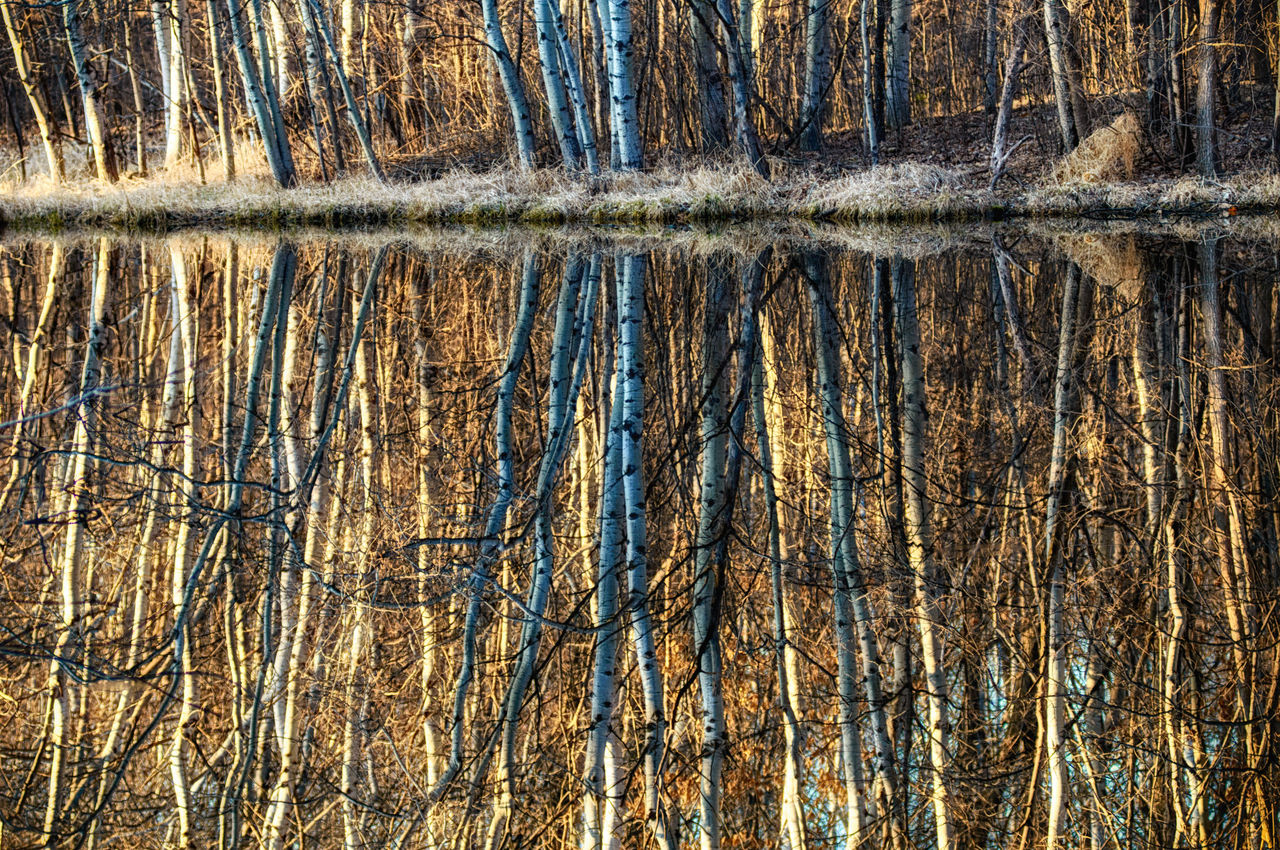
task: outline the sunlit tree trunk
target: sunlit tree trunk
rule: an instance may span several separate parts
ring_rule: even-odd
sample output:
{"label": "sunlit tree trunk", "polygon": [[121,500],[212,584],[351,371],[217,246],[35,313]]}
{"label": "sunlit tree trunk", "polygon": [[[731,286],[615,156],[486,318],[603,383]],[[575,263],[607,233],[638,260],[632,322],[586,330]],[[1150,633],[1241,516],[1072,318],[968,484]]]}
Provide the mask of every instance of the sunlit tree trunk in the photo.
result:
{"label": "sunlit tree trunk", "polygon": [[370,173],[380,182],[386,180],[373,147],[371,137],[362,112],[359,108],[338,49],[335,44],[325,11],[319,4],[318,0],[301,0],[311,4],[311,20],[328,50],[333,61],[333,70],[343,95],[349,121],[354,129]]}
{"label": "sunlit tree trunk", "polygon": [[1069,533],[1063,516],[1065,503],[1070,502],[1074,476],[1070,468],[1074,435],[1080,415],[1077,408],[1077,347],[1082,308],[1086,301],[1080,267],[1068,261],[1060,319],[1058,356],[1054,386],[1054,405],[1043,558],[1047,572],[1046,693],[1044,706],[1045,754],[1050,786],[1045,850],[1058,850],[1065,837],[1068,797],[1071,791],[1066,746],[1066,705],[1070,684],[1070,639],[1066,629],[1066,546]]}
{"label": "sunlit tree trunk", "polygon": [[191,563],[191,535],[194,518],[192,505],[198,498],[193,485],[197,474],[196,421],[198,414],[196,395],[196,364],[198,319],[190,300],[186,260],[180,246],[173,244],[171,248],[172,331],[181,341],[181,390],[183,422],[179,437],[182,447],[182,476],[176,489],[179,520],[175,538],[171,590],[175,621],[187,630],[182,641],[180,705],[170,750],[169,763],[179,824],[178,843],[184,850],[192,844],[191,796],[186,757],[192,719],[199,707],[193,641],[189,620],[183,616],[188,573]]}
{"label": "sunlit tree trunk", "polygon": [[51,177],[56,183],[65,180],[65,168],[60,136],[55,126],[43,92],[36,80],[26,53],[24,41],[15,21],[12,8],[17,0],[0,0],[0,10],[11,47],[17,74],[25,93],[40,135]]}
{"label": "sunlit tree trunk", "polygon": [[1198,66],[1196,104],[1196,163],[1201,176],[1211,179],[1217,176],[1218,167],[1216,139],[1216,105],[1218,78],[1218,32],[1221,7],[1218,0],[1199,0],[1199,22],[1200,30],[1196,53]]}
{"label": "sunlit tree trunk", "polygon": [[216,5],[216,0],[206,0],[206,16],[211,64],[213,76],[217,127],[217,143],[225,181],[234,181],[236,172],[235,162],[234,139],[232,134],[227,91],[226,68],[223,55],[224,43],[219,27]]}
{"label": "sunlit tree trunk", "polygon": [[292,187],[296,182],[296,174],[288,141],[279,131],[273,115],[278,111],[278,105],[273,106],[274,86],[265,86],[260,70],[253,55],[248,34],[245,29],[241,0],[227,0],[227,5],[233,44],[237,56],[242,84],[249,109],[254,116],[272,176],[278,185],[285,188]]}
{"label": "sunlit tree trunk", "polygon": [[110,183],[116,179],[116,169],[109,150],[110,142],[106,135],[98,102],[97,85],[88,61],[79,10],[80,0],[61,0],[63,27],[82,100],[87,134],[97,178]]}
{"label": "sunlit tree trunk", "polygon": [[791,553],[783,534],[782,501],[778,498],[776,482],[782,483],[776,471],[780,430],[783,424],[776,397],[773,406],[774,431],[770,431],[767,397],[776,393],[775,383],[778,370],[772,335],[768,332],[768,324],[761,321],[761,356],[755,362],[752,380],[752,414],[756,429],[756,446],[768,520],[770,581],[773,609],[772,625],[779,694],[784,724],[784,781],[779,815],[781,837],[788,850],[806,850],[807,842],[801,786],[804,779],[798,653],[790,635],[794,627],[788,599],[786,569]]}
{"label": "sunlit tree trunk", "polygon": [[[350,625],[346,642],[345,709],[341,769],[342,813],[344,850],[353,850],[367,846],[364,833],[365,813],[360,789],[362,758],[369,742],[363,722],[369,710],[370,697],[365,670],[368,647],[374,638],[366,588],[372,578],[371,553],[376,507],[375,467],[377,447],[377,415],[375,410],[373,362],[377,355],[372,341],[366,337],[353,340],[354,364],[355,406],[358,412],[360,441],[357,451],[357,472],[360,485],[360,526],[356,532],[356,563],[352,565],[357,576],[355,597],[350,606]],[[384,255],[380,252],[373,261],[369,277],[375,282],[380,273]],[[378,387],[379,394],[387,391],[385,387]]]}

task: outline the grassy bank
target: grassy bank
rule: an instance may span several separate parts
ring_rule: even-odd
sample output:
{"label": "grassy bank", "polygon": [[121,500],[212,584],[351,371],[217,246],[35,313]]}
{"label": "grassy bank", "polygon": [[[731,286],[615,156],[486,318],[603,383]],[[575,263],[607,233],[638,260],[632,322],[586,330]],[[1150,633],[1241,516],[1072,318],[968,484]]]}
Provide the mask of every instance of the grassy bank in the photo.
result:
{"label": "grassy bank", "polygon": [[196,227],[247,227],[277,229],[300,227],[353,228],[418,224],[592,224],[603,225],[674,224],[799,219],[845,222],[935,222],[1090,216],[1216,215],[1280,210],[1280,176],[1265,173],[1239,174],[1221,181],[1179,180],[1107,183],[1043,181],[1036,185],[990,192],[978,177],[930,165],[906,164],[843,173],[831,168],[789,170],[780,164],[769,182],[743,167],[708,165],[586,179],[551,170],[521,173],[513,169],[484,172],[457,171],[432,181],[380,184],[363,176],[281,190],[260,177],[205,185],[159,179],[127,180],[109,186],[94,182],[60,186],[36,181],[8,187],[0,194],[0,220],[10,228],[30,230],[102,228],[157,232]]}

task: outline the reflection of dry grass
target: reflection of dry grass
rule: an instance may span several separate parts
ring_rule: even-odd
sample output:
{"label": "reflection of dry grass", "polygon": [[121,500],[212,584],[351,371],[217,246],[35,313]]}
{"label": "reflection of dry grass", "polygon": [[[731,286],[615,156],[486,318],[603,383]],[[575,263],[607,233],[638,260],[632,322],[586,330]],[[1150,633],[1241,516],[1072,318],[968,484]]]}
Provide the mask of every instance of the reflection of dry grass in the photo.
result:
{"label": "reflection of dry grass", "polygon": [[1079,233],[1063,235],[1054,240],[1057,247],[1100,285],[1110,287],[1120,296],[1130,301],[1138,301],[1144,281],[1144,270],[1142,258],[1134,233],[1119,234]]}

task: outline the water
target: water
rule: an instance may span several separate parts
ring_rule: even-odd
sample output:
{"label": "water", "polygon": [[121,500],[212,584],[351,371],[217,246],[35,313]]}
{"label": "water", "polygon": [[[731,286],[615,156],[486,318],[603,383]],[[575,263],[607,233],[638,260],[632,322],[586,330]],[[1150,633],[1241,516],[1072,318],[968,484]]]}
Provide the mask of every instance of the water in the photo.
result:
{"label": "water", "polygon": [[640,847],[661,823],[669,840],[722,837],[724,847],[778,847],[802,828],[809,847],[838,847],[859,827],[876,847],[898,830],[922,847],[937,840],[930,795],[941,793],[960,846],[1019,847],[1057,829],[1064,846],[1164,846],[1274,831],[1278,577],[1277,236],[1261,221],[1241,225],[949,230],[507,231],[337,235],[184,234],[170,239],[8,237],[0,247],[5,344],[0,611],[0,845],[266,846],[548,846],[600,831]]}

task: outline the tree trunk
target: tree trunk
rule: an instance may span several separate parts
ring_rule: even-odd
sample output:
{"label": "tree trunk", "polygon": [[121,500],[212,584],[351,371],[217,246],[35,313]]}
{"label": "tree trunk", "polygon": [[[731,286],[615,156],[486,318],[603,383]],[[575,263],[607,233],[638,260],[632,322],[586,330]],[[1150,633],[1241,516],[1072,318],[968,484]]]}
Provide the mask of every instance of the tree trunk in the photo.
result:
{"label": "tree trunk", "polygon": [[808,0],[806,19],[805,51],[804,99],[801,120],[805,123],[802,138],[803,149],[811,151],[820,150],[822,145],[823,121],[830,73],[829,42],[829,16],[830,0]]}
{"label": "tree trunk", "polygon": [[643,149],[637,110],[634,77],[634,55],[632,43],[632,19],[629,0],[602,0],[608,7],[608,67],[610,110],[610,124],[618,149],[618,166],[624,170],[637,170],[643,168]]}
{"label": "tree trunk", "polygon": [[22,85],[38,128],[49,169],[49,175],[54,182],[59,183],[65,181],[65,168],[60,136],[54,123],[43,93],[35,79],[27,57],[22,36],[17,27],[11,7],[16,0],[0,0],[0,10],[15,60],[15,69]]}
{"label": "tree trunk", "polygon": [[496,63],[513,122],[519,164],[522,169],[529,170],[535,166],[535,142],[531,115],[523,84],[519,75],[519,71],[511,57],[500,23],[497,0],[481,0],[486,42]]}
{"label": "tree trunk", "polygon": [[1217,45],[1219,17],[1221,8],[1218,0],[1199,0],[1200,31],[1197,47],[1198,74],[1196,104],[1196,146],[1197,168],[1201,176],[1207,179],[1216,178],[1218,169],[1216,147],[1216,90],[1218,79]]}
{"label": "tree trunk", "polygon": [[689,0],[689,9],[698,92],[700,141],[704,151],[723,150],[729,146],[728,125],[728,114],[723,81],[715,39],[717,19],[717,0]]}
{"label": "tree trunk", "polygon": [[1043,0],[1044,21],[1050,61],[1050,71],[1063,150],[1067,154],[1079,144],[1081,128],[1077,127],[1072,103],[1070,75],[1067,54],[1071,47],[1068,41],[1070,31],[1066,21],[1066,13],[1061,0]]}
{"label": "tree trunk", "polygon": [[890,30],[886,93],[887,124],[895,130],[900,130],[911,123],[910,84],[910,72],[909,59],[911,36],[910,30],[912,11],[911,0],[891,0],[889,25]]}
{"label": "tree trunk", "polygon": [[643,752],[645,822],[652,833],[659,850],[677,850],[679,843],[673,824],[669,822],[663,797],[662,771],[667,722],[664,709],[663,682],[650,614],[647,556],[645,495],[642,446],[644,395],[643,337],[645,260],[644,255],[628,254],[618,258],[618,369],[623,378],[620,391],[623,406],[622,445],[623,483],[626,507],[626,560],[628,580],[627,610],[641,686],[645,721],[645,741]]}
{"label": "tree trunk", "polygon": [[242,83],[248,107],[253,114],[264,146],[265,155],[274,180],[282,188],[293,187],[296,182],[296,175],[287,138],[281,138],[278,134],[272,108],[268,101],[270,93],[263,85],[258,66],[253,56],[242,15],[241,0],[226,0],[231,28],[233,45],[237,56]]}
{"label": "tree trunk", "polygon": [[63,26],[83,103],[87,134],[97,176],[103,182],[113,182],[117,177],[115,165],[110,150],[110,144],[101,118],[96,85],[88,60],[80,21],[79,6],[80,0],[62,0]]}

